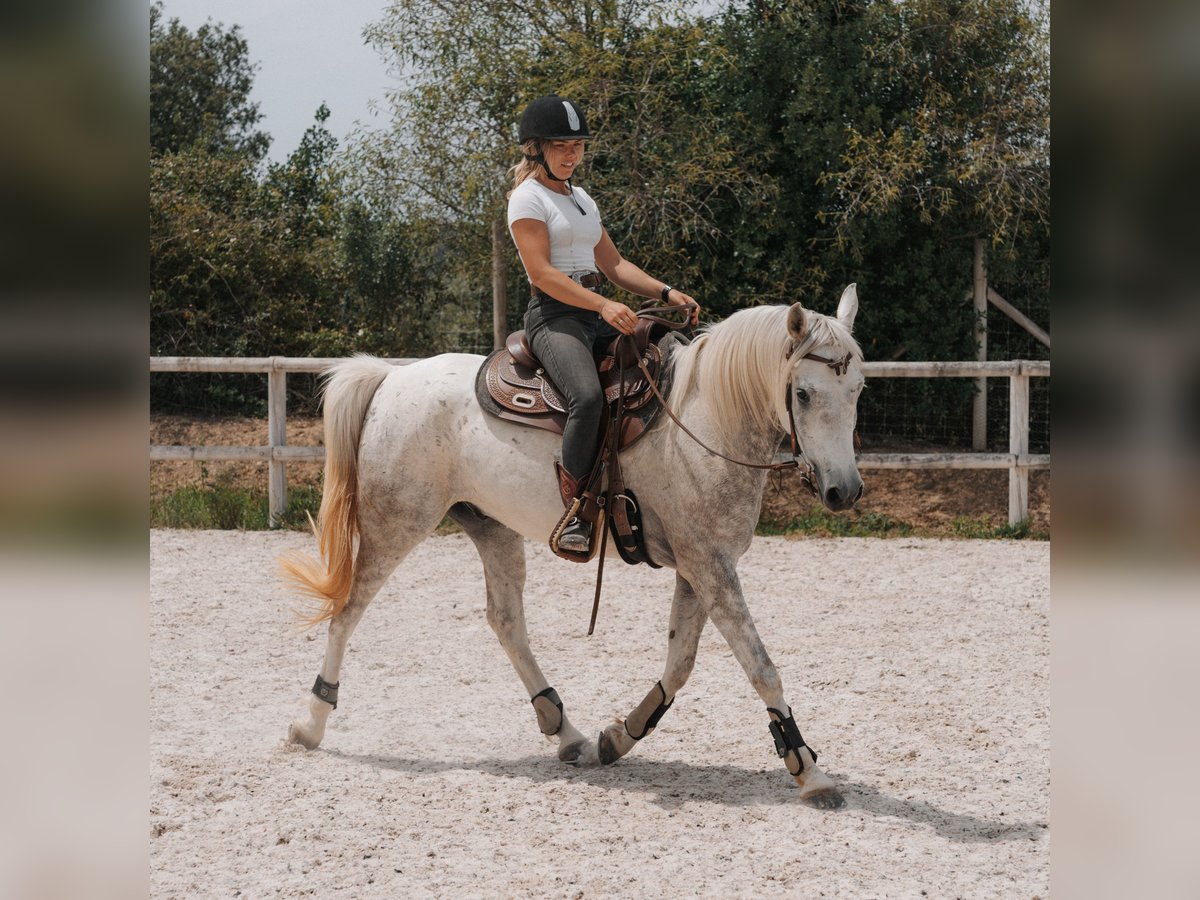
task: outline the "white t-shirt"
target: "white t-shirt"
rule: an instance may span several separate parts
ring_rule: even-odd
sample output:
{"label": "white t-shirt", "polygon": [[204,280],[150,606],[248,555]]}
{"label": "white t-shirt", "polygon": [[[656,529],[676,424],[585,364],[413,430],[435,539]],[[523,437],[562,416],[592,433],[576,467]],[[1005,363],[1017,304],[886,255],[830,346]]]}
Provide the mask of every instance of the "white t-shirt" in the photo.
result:
{"label": "white t-shirt", "polygon": [[508,201],[507,216],[510,233],[514,222],[520,219],[533,219],[546,223],[549,235],[551,265],[568,276],[576,272],[597,272],[594,249],[602,237],[601,217],[597,205],[582,188],[573,187],[574,198],[586,213],[582,214],[569,195],[557,193],[545,187],[535,178],[528,178],[515,189]]}

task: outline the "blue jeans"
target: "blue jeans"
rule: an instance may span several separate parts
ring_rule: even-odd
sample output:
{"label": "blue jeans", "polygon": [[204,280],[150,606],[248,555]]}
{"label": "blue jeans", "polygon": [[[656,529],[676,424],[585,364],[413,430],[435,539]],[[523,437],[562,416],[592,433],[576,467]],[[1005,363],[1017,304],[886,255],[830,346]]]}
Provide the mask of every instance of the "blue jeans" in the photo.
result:
{"label": "blue jeans", "polygon": [[620,333],[597,314],[539,294],[531,300],[524,317],[525,330],[533,351],[566,400],[567,418],[563,436],[562,463],[568,474],[577,479],[585,478],[591,471],[596,459],[599,443],[599,431],[605,404],[594,357],[595,351],[608,345]]}

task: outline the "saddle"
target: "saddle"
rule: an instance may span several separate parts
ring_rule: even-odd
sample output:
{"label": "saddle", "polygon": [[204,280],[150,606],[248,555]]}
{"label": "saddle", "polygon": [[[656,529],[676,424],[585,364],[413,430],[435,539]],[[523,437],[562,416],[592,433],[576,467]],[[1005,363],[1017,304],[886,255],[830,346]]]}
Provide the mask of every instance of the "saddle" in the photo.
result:
{"label": "saddle", "polygon": [[[476,392],[482,408],[494,416],[563,435],[566,419],[566,400],[537,360],[523,329],[509,334],[505,346],[488,356],[477,375]],[[618,400],[623,397],[623,412],[618,449],[622,450],[633,444],[652,424],[659,408],[650,384],[638,364],[639,359],[657,385],[660,379],[666,343],[674,341],[673,325],[648,316],[639,319],[631,341],[617,337],[595,361],[610,414],[602,419],[607,424]]]}

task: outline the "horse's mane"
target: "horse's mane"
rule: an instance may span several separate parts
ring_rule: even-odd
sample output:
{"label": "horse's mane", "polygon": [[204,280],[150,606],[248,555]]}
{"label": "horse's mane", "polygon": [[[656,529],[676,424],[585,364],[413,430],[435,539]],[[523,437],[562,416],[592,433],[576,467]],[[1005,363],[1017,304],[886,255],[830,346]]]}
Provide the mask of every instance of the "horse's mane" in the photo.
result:
{"label": "horse's mane", "polygon": [[[784,411],[784,385],[790,365],[786,357],[793,342],[787,328],[788,306],[753,306],[736,312],[721,322],[705,327],[691,345],[675,352],[672,405],[674,411],[693,382],[707,406],[717,431],[727,441],[749,427],[761,432],[777,426]],[[834,359],[848,353],[861,362],[863,352],[846,326],[837,319],[805,309],[809,331],[804,342],[793,351],[792,359],[822,348],[829,348],[828,354]]]}

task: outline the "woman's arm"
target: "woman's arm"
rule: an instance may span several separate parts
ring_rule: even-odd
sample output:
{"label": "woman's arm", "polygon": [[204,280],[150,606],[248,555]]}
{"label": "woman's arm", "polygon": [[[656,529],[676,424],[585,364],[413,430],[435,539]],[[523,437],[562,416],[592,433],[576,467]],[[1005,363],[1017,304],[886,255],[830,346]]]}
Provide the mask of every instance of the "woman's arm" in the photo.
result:
{"label": "woman's arm", "polygon": [[521,260],[534,287],[551,297],[569,305],[597,312],[611,325],[627,335],[633,332],[636,321],[631,311],[625,305],[606,298],[581,286],[567,275],[550,265],[550,252],[549,233],[546,224],[540,220],[524,218],[516,220],[510,226]]}
{"label": "woman's arm", "polygon": [[[650,298],[658,299],[667,285],[663,282],[650,276],[633,263],[623,258],[608,234],[606,229],[602,229],[602,236],[594,250],[597,265],[607,278],[619,287],[631,293]],[[671,305],[680,305],[696,302],[692,297],[679,290],[672,288],[667,298]],[[691,319],[693,325],[698,323],[699,304],[692,312]]]}

